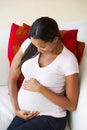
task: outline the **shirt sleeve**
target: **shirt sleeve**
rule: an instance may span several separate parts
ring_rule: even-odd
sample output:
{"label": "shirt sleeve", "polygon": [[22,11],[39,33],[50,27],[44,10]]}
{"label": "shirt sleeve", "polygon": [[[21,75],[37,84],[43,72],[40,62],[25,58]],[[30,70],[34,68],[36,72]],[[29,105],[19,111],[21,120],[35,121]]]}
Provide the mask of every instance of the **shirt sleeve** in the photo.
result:
{"label": "shirt sleeve", "polygon": [[72,56],[71,58],[65,66],[65,75],[67,76],[75,73],[79,73],[79,66],[77,60],[75,56]]}
{"label": "shirt sleeve", "polygon": [[22,44],[21,47],[23,54],[29,45],[30,45],[31,41],[28,37]]}
{"label": "shirt sleeve", "polygon": [[75,73],[79,73],[79,67],[78,62],[74,54],[69,51],[66,53],[65,52],[62,58],[63,59],[62,62],[62,69],[64,70],[65,76],[67,76]]}

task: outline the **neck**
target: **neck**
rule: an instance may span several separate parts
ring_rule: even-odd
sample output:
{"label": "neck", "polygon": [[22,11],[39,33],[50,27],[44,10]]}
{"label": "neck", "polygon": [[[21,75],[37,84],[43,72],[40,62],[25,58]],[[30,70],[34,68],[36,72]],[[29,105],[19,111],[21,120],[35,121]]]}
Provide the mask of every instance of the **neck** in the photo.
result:
{"label": "neck", "polygon": [[55,54],[60,54],[61,53],[63,49],[63,45],[61,41],[62,40],[57,40],[59,41],[55,44],[57,44],[55,48],[56,48],[54,51]]}

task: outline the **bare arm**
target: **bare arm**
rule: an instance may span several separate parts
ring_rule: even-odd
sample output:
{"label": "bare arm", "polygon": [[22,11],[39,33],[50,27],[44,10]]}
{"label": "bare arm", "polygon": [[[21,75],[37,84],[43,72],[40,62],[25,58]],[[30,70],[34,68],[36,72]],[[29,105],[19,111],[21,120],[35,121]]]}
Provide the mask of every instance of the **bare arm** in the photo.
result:
{"label": "bare arm", "polygon": [[78,74],[73,74],[71,75],[66,77],[66,94],[63,96],[56,93],[55,93],[47,88],[41,85],[40,84],[36,79],[30,79],[29,81],[25,81],[24,85],[24,89],[26,89],[32,91],[38,91],[42,94],[47,98],[53,102],[54,103],[66,109],[67,110],[71,111],[75,110],[77,104],[78,96]]}
{"label": "bare arm", "polygon": [[9,92],[11,100],[14,110],[14,111],[19,110],[19,107],[17,101],[17,96],[18,92],[17,85],[17,81],[21,73],[20,67],[18,67],[20,63],[21,59],[23,55],[21,48],[20,48],[17,53],[13,59],[10,70],[9,74],[8,83],[9,88],[8,86],[9,89]]}
{"label": "bare arm", "polygon": [[33,118],[37,116],[38,116],[39,112],[37,111],[33,112],[33,111],[20,110],[17,99],[18,92],[17,85],[17,81],[21,73],[21,70],[19,64],[20,66],[21,59],[23,55],[21,48],[20,48],[16,55],[15,56],[12,62],[11,69],[10,70],[8,82],[9,90],[10,97],[14,110],[15,114],[21,118],[25,119],[26,120]]}
{"label": "bare arm", "polygon": [[44,87],[43,86],[40,90],[41,93],[53,102],[58,105],[61,106],[66,109],[70,111],[76,110],[75,109],[77,104],[78,94],[78,74],[74,74],[70,76],[67,76],[66,79],[66,96],[59,95],[54,93],[54,92],[48,90]]}

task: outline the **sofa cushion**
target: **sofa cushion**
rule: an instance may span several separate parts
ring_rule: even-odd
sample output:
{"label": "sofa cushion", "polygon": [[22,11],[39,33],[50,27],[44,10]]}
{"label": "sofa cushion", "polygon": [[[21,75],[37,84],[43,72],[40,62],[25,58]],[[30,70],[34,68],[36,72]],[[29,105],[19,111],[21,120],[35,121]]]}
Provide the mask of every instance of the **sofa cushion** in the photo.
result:
{"label": "sofa cushion", "polygon": [[13,59],[14,56],[23,42],[24,42],[24,39],[25,41],[27,37],[28,39],[28,32],[30,28],[31,27],[25,24],[22,25],[24,26],[20,26],[14,23],[12,23],[11,30],[10,29],[10,34],[8,46],[8,57],[10,65],[11,65],[11,63]]}
{"label": "sofa cushion", "polygon": [[80,64],[83,54],[85,46],[85,43],[83,42],[77,41],[77,34],[78,30],[76,29],[72,29],[74,30],[60,30],[61,38],[61,39],[63,43],[70,51],[74,53],[77,59],[78,63],[79,64]]}
{"label": "sofa cushion", "polygon": [[77,41],[76,46],[76,54],[75,54],[78,61],[78,64],[80,64],[82,59],[85,47],[85,43],[80,41]]}
{"label": "sofa cushion", "polygon": [[[23,22],[23,26],[20,26],[14,23],[13,22],[11,28],[10,33],[8,45],[8,57],[10,65],[11,65],[13,58],[16,53],[21,45],[28,37],[28,33],[30,29],[30,26],[29,26],[24,23]],[[19,78],[17,84],[18,82],[18,89],[19,89],[22,83],[23,79],[23,75],[21,74]]]}
{"label": "sofa cushion", "polygon": [[10,101],[10,98],[8,94],[8,86],[6,86],[2,87],[4,86],[0,87],[0,130],[6,130],[9,125],[11,122],[14,116],[15,116],[14,111],[12,105]]}
{"label": "sofa cushion", "polygon": [[72,130],[87,130],[87,102],[86,104],[87,100],[87,48],[85,48],[85,49],[82,60],[80,66],[80,87],[79,98],[76,111],[72,112],[71,111],[70,118],[71,116],[70,121],[70,125]]}
{"label": "sofa cushion", "polygon": [[10,29],[6,28],[4,29],[0,29],[0,86],[3,85],[3,86],[8,84],[8,80],[9,68],[9,64],[7,56],[8,40],[9,38]]}
{"label": "sofa cushion", "polygon": [[[28,34],[30,30],[30,26],[24,23],[23,22],[23,26],[20,26],[14,23],[13,23],[11,27],[10,35],[9,39],[8,48],[8,58],[11,66],[11,63],[13,59],[14,56],[23,42],[24,40],[28,38]],[[79,65],[80,64],[84,48],[84,43],[79,44],[79,42],[77,40],[77,34],[78,30],[77,29],[74,29],[70,30],[60,30],[61,38],[62,41],[65,46],[76,55]],[[21,74],[19,78],[17,84],[18,82],[18,87],[19,89],[21,85],[24,78],[22,74]]]}
{"label": "sofa cushion", "polygon": [[76,49],[76,45],[77,37],[78,30],[76,29],[72,29],[74,30],[60,30],[61,38],[61,39],[63,43],[68,49],[74,53]]}
{"label": "sofa cushion", "polygon": [[[1,93],[0,96],[0,126],[0,130],[6,130],[7,127],[5,126],[8,126],[12,119],[14,114],[13,112],[9,107],[10,107],[9,102],[8,95],[8,91],[7,87],[3,86],[6,84],[7,85],[8,74],[9,70],[9,66],[7,56],[7,51],[8,39],[10,31],[11,30],[4,28],[6,29],[0,29],[0,61],[3,61],[1,62],[0,63],[0,85],[2,85],[0,88],[0,92],[4,91],[1,99]],[[87,128],[87,120],[86,122],[87,116],[87,106],[86,102],[87,96],[87,66],[86,68],[87,62],[87,49],[85,46],[85,50],[83,54],[83,57],[80,64],[80,89],[79,100],[76,111],[72,112],[70,117],[71,121],[70,126],[72,130],[86,130]],[[75,22],[65,23],[59,24],[61,30],[62,29],[66,29],[66,30],[78,28],[79,29],[78,33],[77,40],[85,42],[86,47],[87,45],[87,35],[86,37],[87,31],[87,21],[81,21],[79,22]],[[4,101],[6,99],[7,104],[9,105],[5,107]],[[8,113],[11,112],[12,112],[12,116]],[[71,130],[68,128],[66,128],[66,130]],[[8,111],[8,107],[9,108],[10,111]],[[6,93],[7,95],[6,97],[5,95]],[[3,102],[3,106],[1,105]],[[4,89],[2,90],[1,88],[2,88]],[[5,112],[4,110],[5,108]],[[9,118],[10,116],[10,120]],[[3,98],[4,97],[6,98]]]}

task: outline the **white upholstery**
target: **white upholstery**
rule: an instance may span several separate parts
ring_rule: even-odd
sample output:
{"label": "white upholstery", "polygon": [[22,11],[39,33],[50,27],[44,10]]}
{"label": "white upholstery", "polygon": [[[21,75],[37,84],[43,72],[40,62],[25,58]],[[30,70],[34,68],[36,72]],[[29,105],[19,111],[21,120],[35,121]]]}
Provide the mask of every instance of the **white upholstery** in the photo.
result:
{"label": "white upholstery", "polygon": [[8,94],[8,90],[7,86],[3,86],[5,87],[0,87],[0,130],[6,130],[7,126],[9,125],[11,121],[14,116],[14,114],[13,109],[11,104],[9,95]]}
{"label": "white upholstery", "polygon": [[[60,23],[59,24],[59,28],[62,29],[76,29],[76,27],[79,31],[78,30],[78,35],[77,39],[86,43],[86,47],[83,56],[80,66],[80,90],[78,103],[76,111],[70,113],[70,119],[69,121],[70,123],[68,127],[68,125],[67,125],[65,130],[70,130],[70,129],[69,126],[70,126],[71,128],[71,130],[87,130],[87,122],[86,124],[87,116],[87,102],[86,104],[87,96],[87,66],[86,68],[87,60],[87,21],[80,21],[78,22]],[[7,127],[11,121],[14,115],[14,114],[10,101],[8,93],[8,78],[9,68],[9,64],[7,56],[7,50],[9,37],[10,31],[10,29],[6,28],[8,29],[1,29],[0,32],[0,130],[6,130]]]}
{"label": "white upholstery", "polygon": [[8,84],[7,83],[7,82],[9,70],[9,64],[7,56],[7,50],[9,37],[10,29],[1,29],[0,32],[0,86],[3,85],[3,86]]}
{"label": "white upholstery", "polygon": [[71,127],[72,129],[70,130],[87,130],[87,49],[86,49],[81,63],[80,68],[80,90],[78,103],[76,111],[72,112],[71,115]]}

